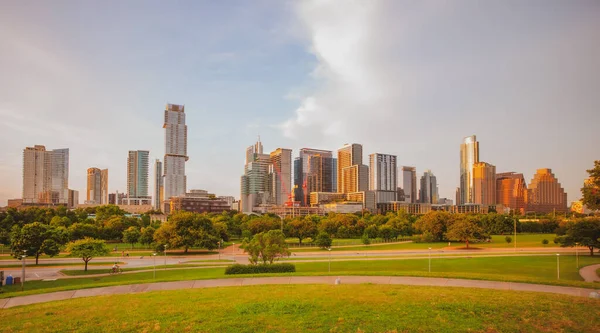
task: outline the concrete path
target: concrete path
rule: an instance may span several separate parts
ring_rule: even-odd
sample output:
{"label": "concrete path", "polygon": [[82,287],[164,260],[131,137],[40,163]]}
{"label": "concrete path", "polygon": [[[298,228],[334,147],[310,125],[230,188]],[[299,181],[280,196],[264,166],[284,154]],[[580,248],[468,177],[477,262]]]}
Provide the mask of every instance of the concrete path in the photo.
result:
{"label": "concrete path", "polygon": [[235,286],[288,284],[335,284],[335,280],[339,277],[341,284],[367,284],[411,285],[424,286],[453,287],[482,288],[487,289],[540,292],[582,297],[589,297],[590,293],[595,292],[593,289],[508,282],[475,280],[440,278],[381,276],[293,276],[288,277],[240,278],[180,281],[142,284],[125,285],[65,291],[42,294],[0,299],[0,308],[7,308],[31,304],[85,297],[120,294],[129,294],[154,291]]}
{"label": "concrete path", "polygon": [[594,264],[596,265],[591,265],[581,268],[579,271],[580,276],[587,282],[600,282],[600,278],[597,274],[596,271],[600,268],[600,264]]}

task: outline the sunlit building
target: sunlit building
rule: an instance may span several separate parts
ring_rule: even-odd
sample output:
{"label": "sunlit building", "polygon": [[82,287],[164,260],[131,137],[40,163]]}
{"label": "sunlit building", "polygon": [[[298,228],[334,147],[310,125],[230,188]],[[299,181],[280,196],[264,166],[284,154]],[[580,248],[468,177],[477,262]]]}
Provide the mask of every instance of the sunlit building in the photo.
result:
{"label": "sunlit building", "polygon": [[494,165],[484,162],[478,162],[473,165],[472,178],[473,176],[473,186],[472,184],[473,192],[473,203],[485,206],[496,205],[496,168]]}
{"label": "sunlit building", "polygon": [[456,204],[474,203],[473,178],[473,166],[479,162],[479,143],[476,139],[475,135],[463,138],[463,143],[461,144],[460,155],[460,201]]}
{"label": "sunlit building", "polygon": [[369,190],[375,192],[376,202],[379,203],[384,202],[397,201],[397,157],[394,155],[376,153],[369,155]]}
{"label": "sunlit building", "polygon": [[338,150],[337,167],[338,182],[337,187],[338,192],[342,193],[346,193],[364,191],[368,190],[369,174],[368,166],[362,164],[363,157],[362,154],[362,145],[358,144],[347,144]]}
{"label": "sunlit building", "polygon": [[507,172],[505,173],[500,173],[496,174],[496,203],[501,204],[508,208],[514,212],[521,214],[525,213],[526,205],[527,186],[523,174],[512,172]]}
{"label": "sunlit building", "polygon": [[164,113],[165,144],[164,169],[164,198],[168,199],[172,196],[179,196],[186,194],[187,182],[185,171],[185,163],[189,158],[187,155],[187,128],[185,114],[183,105],[167,104]]}
{"label": "sunlit building", "polygon": [[104,205],[108,204],[108,169],[101,169],[93,167],[87,169],[87,183],[86,200],[86,204],[95,204]]}
{"label": "sunlit building", "polygon": [[542,169],[538,169],[536,173],[533,177],[527,191],[527,211],[540,212],[538,213],[567,212],[567,195],[550,168],[544,168]]}
{"label": "sunlit building", "polygon": [[127,170],[127,195],[124,200],[126,205],[151,205],[151,196],[148,195],[149,159],[149,151],[138,150],[136,151],[129,151],[128,155]]}
{"label": "sunlit building", "polygon": [[272,195],[272,203],[275,205],[282,205],[291,200],[293,196],[291,192],[292,158],[292,153],[291,149],[278,148],[270,154],[270,169],[271,187],[270,192]]}
{"label": "sunlit building", "polygon": [[69,191],[68,186],[69,164],[69,149],[46,150],[44,145],[37,145],[33,147],[26,147],[23,152],[23,204],[62,205],[68,205]]}
{"label": "sunlit building", "polygon": [[308,206],[310,193],[315,192],[335,192],[337,179],[336,174],[337,174],[335,160],[331,151],[308,148],[303,148],[299,150],[299,155],[294,161],[294,201],[298,202],[300,206]]}
{"label": "sunlit building", "polygon": [[244,168],[244,174],[241,178],[241,184],[240,208],[242,212],[253,212],[256,207],[260,205],[269,204],[269,200],[271,196],[269,185],[269,168],[271,163],[270,154],[263,154],[263,147],[260,138],[254,145],[250,146],[246,149],[246,160]]}

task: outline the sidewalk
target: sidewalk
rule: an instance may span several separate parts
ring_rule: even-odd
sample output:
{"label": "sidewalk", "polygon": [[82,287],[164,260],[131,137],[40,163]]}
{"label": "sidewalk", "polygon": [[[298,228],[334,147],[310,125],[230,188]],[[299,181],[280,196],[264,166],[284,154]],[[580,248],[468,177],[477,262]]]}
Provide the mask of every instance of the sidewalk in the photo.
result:
{"label": "sidewalk", "polygon": [[600,282],[600,278],[597,274],[596,271],[600,268],[600,264],[594,264],[596,265],[591,265],[581,268],[579,272],[580,276],[587,282]]}
{"label": "sidewalk", "polygon": [[582,297],[588,297],[590,293],[595,292],[594,289],[507,282],[459,279],[414,277],[380,276],[294,276],[288,277],[240,278],[180,281],[116,286],[65,291],[0,299],[0,308],[3,308],[77,298],[107,295],[140,293],[154,291],[236,286],[291,284],[334,284],[338,277],[343,284],[368,284],[410,285],[425,286],[452,287],[481,288],[486,289],[541,292]]}

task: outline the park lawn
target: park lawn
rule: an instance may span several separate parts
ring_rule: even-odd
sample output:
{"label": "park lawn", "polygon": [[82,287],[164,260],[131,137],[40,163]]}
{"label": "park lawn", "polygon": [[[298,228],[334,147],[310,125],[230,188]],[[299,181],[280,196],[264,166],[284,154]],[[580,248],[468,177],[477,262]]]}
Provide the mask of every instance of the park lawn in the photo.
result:
{"label": "park lawn", "polygon": [[[88,269],[87,271],[81,270],[75,270],[69,269],[61,270],[61,274],[62,273],[68,276],[80,276],[102,274],[107,274],[111,271],[110,267],[109,269]],[[220,266],[227,267],[228,263],[223,262],[221,263],[208,263],[184,264],[162,265],[157,265],[156,270],[168,268],[183,268],[204,267],[211,266],[209,267]],[[148,267],[134,267],[136,268],[121,267],[123,272],[136,271],[142,271],[153,270],[153,266]],[[229,260],[229,264],[232,263]]]}
{"label": "park lawn", "polygon": [[[79,262],[67,263],[41,263],[36,266],[34,262],[32,263],[27,263],[26,266],[28,268],[41,268],[45,267],[68,266],[84,266],[83,261]],[[108,266],[114,264],[114,261],[106,262],[94,262],[90,261],[87,266],[103,266],[101,265]],[[0,270],[2,269],[9,268],[22,267],[22,265],[18,264],[4,265],[0,263]],[[124,265],[124,262],[118,262],[119,265]]]}
{"label": "park lawn", "polygon": [[[357,261],[347,261],[331,262],[331,273],[328,269],[328,262],[296,263],[296,273],[247,275],[224,275],[224,267],[171,270],[157,270],[155,280],[152,271],[99,277],[86,277],[70,279],[58,279],[54,281],[26,281],[24,292],[20,292],[20,286],[4,286],[4,293],[0,293],[0,298],[78,289],[119,285],[171,281],[262,276],[275,276],[342,275],[380,275],[440,277],[535,283],[600,289],[600,284],[582,281],[575,266],[575,256],[560,256],[561,280],[556,280],[556,258],[551,256],[507,257],[432,259],[432,273],[428,273],[428,259]],[[580,256],[580,266],[600,263],[600,257]]]}
{"label": "park lawn", "polygon": [[392,285],[343,285],[271,285],[161,291],[130,295],[116,295],[74,299],[5,309],[0,312],[0,318],[4,332],[146,332],[150,331],[253,332],[581,332],[596,332],[600,323],[600,301],[593,299],[541,293],[463,288],[445,288]]}

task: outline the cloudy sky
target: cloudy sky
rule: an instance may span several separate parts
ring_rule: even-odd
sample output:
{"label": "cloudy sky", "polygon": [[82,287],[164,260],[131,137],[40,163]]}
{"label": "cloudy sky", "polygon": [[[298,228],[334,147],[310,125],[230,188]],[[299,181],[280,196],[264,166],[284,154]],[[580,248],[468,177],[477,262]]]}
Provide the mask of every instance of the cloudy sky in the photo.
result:
{"label": "cloudy sky", "polygon": [[22,149],[39,143],[49,149],[71,148],[69,187],[80,191],[80,201],[84,200],[87,167],[109,168],[109,191],[125,191],[127,150],[150,150],[153,159],[164,155],[163,110],[166,103],[185,104],[188,124],[188,188],[202,188],[221,195],[239,196],[239,178],[243,171],[244,150],[260,136],[266,150],[307,147],[334,150],[346,143],[363,143],[366,163],[373,152],[397,154],[400,165],[416,166],[419,174],[430,168],[437,177],[441,196],[453,199],[459,180],[459,145],[464,136],[476,134],[480,143],[480,160],[495,164],[498,172],[510,171],[523,172],[528,182],[537,168],[551,168],[568,191],[569,201],[577,199],[586,171],[600,155],[600,2],[595,0],[385,1],[320,0],[295,2],[271,0],[239,1],[45,1],[5,0],[0,3],[0,204],[22,195]]}

